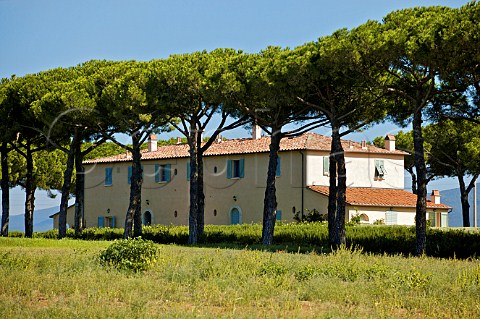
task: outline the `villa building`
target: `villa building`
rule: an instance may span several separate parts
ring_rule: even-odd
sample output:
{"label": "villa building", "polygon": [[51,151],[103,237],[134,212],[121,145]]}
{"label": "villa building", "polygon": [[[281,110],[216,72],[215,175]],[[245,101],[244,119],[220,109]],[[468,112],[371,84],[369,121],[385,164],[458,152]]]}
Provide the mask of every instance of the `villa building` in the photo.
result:
{"label": "villa building", "polygon": [[[268,162],[269,137],[260,137],[258,132],[251,138],[224,140],[220,139],[213,143],[204,156],[205,224],[216,224],[261,223]],[[395,148],[395,139],[393,135],[387,135],[384,149],[358,142],[343,140],[347,170],[346,221],[359,214],[362,223],[382,222],[392,225],[414,225],[416,195],[404,190],[404,152]],[[306,133],[297,137],[281,139],[276,175],[277,201],[277,220],[292,222],[295,213],[316,210],[323,214],[327,214],[329,175],[329,157],[331,138],[313,133]],[[148,142],[148,149],[142,153],[143,176],[142,197],[142,216],[144,224],[188,225],[189,199],[189,145],[180,143],[157,148],[156,136],[152,135]],[[86,227],[123,227],[129,202],[131,167],[131,154],[125,153],[120,155],[85,161],[85,217]],[[447,226],[449,207],[440,203],[439,191],[433,191],[427,206],[428,218],[433,226],[442,227]],[[73,207],[67,212],[67,222],[73,226]],[[54,225],[58,228],[58,214],[54,218]]]}

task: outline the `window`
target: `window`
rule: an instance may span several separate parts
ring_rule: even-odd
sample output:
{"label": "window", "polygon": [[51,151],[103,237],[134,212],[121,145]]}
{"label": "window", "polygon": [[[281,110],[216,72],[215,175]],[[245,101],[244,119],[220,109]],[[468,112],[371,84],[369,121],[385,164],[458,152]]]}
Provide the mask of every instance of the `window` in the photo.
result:
{"label": "window", "polygon": [[369,218],[368,215],[367,215],[363,213],[359,216],[360,218],[360,223],[367,223],[369,222]]}
{"label": "window", "polygon": [[385,224],[388,225],[397,225],[397,212],[395,211],[387,211],[386,213]]}
{"label": "window", "polygon": [[144,212],[142,218],[142,224],[148,226],[150,226],[152,223],[152,213],[148,210]]}
{"label": "window", "polygon": [[101,228],[107,227],[114,228],[116,227],[116,217],[114,216],[99,216],[98,219],[98,227]]}
{"label": "window", "polygon": [[384,165],[384,160],[375,160],[375,179],[383,180],[381,179],[383,179],[386,172]]}
{"label": "window", "polygon": [[244,159],[239,159],[241,160],[228,160],[227,163],[227,178],[231,179],[232,178],[243,178],[244,176]]}
{"label": "window", "polygon": [[282,210],[276,210],[276,219],[277,221],[281,221],[282,219]]}
{"label": "window", "polygon": [[441,215],[441,225],[439,226],[444,227],[448,227],[448,213],[442,212]]}
{"label": "window", "polygon": [[161,165],[159,164],[155,164],[155,182],[159,183],[164,182],[170,182],[171,178],[171,164],[165,164]]}
{"label": "window", "polygon": [[434,211],[435,212],[430,212],[429,215],[430,226],[434,227],[438,226],[436,224],[436,212]]}
{"label": "window", "polygon": [[110,166],[109,168],[105,168],[105,178],[104,185],[107,186],[111,186],[112,184],[112,172],[113,170]]}
{"label": "window", "polygon": [[324,156],[323,159],[323,175],[325,176],[329,176],[329,156]]}

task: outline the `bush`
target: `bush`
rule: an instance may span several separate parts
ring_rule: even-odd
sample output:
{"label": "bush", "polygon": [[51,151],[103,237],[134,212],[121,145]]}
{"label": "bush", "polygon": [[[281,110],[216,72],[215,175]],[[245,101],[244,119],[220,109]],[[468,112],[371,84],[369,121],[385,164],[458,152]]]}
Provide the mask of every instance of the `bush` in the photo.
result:
{"label": "bush", "polygon": [[157,259],[157,248],[153,242],[139,238],[129,239],[116,240],[104,251],[100,255],[100,259],[102,264],[122,270],[130,270],[136,272],[143,271],[153,266]]}
{"label": "bush", "polygon": [[327,214],[321,214],[320,212],[315,209],[309,211],[307,209],[307,213],[303,215],[300,214],[300,212],[296,212],[294,215],[293,219],[298,222],[305,222],[309,223],[314,222],[323,222],[327,221]]}
{"label": "bush", "polygon": [[[415,253],[415,227],[381,225],[347,225],[346,230],[347,247],[361,247],[366,252],[380,254],[400,254],[407,256]],[[274,250],[280,247],[288,251],[308,252],[313,250],[317,252],[329,252],[331,247],[328,237],[328,224],[323,222],[276,224],[274,236],[274,246],[269,248]],[[457,229],[429,228],[427,232],[427,255],[435,257],[450,258],[478,258],[480,254],[480,232],[476,231],[472,232]],[[199,240],[199,244],[227,247],[239,247],[261,245],[262,224],[243,224],[241,225],[206,225],[204,236]],[[174,244],[185,245],[188,241],[188,226],[160,225],[144,226],[142,238],[160,244]],[[67,237],[88,240],[110,240],[121,239],[123,235],[123,228],[86,228],[80,236],[76,237],[73,230],[67,230]],[[35,233],[35,237],[56,238],[56,230],[40,233]],[[8,235],[23,237],[23,233],[15,232]],[[311,213],[316,216],[316,211]]]}

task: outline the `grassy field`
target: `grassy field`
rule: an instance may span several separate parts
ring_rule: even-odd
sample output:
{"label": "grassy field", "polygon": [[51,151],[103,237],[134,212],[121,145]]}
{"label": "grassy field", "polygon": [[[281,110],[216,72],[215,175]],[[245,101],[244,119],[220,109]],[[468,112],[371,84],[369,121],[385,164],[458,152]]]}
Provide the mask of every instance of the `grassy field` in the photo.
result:
{"label": "grassy field", "polygon": [[102,241],[54,240],[44,239],[0,238],[0,313],[2,318],[192,318],[410,318],[480,318],[480,261],[426,258],[408,258],[397,256],[375,256],[345,249],[329,254],[300,254],[243,249],[242,250],[186,247],[171,245],[158,245],[159,257],[153,268],[142,273],[126,273],[100,266],[98,255],[111,243]]}

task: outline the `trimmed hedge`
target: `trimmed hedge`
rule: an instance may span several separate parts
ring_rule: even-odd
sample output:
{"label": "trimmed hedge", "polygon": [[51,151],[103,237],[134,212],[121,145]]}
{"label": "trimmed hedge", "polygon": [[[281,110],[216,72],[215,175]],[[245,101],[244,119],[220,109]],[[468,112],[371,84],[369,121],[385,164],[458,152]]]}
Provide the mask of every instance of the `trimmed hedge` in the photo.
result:
{"label": "trimmed hedge", "polygon": [[[347,247],[359,247],[365,252],[380,254],[399,254],[407,256],[414,253],[415,245],[415,227],[375,225],[346,226]],[[444,229],[428,228],[427,233],[427,255],[436,257],[453,258],[467,258],[480,256],[480,232],[476,231],[470,232],[459,229]],[[275,245],[273,249],[279,248],[292,251],[311,251],[324,252],[330,250],[328,239],[328,228],[326,223],[305,223],[277,224],[275,228],[274,241]],[[217,245],[233,247],[261,246],[261,240],[262,224],[244,224],[242,225],[223,225],[219,226],[207,225],[201,243],[205,245]],[[142,238],[156,243],[185,245],[188,241],[188,226],[175,226],[155,225],[143,227]],[[87,228],[78,239],[91,240],[109,240],[122,239],[124,229],[98,228]],[[56,238],[56,230],[42,233],[35,233],[35,237]],[[67,230],[67,237],[76,238],[73,230]],[[20,236],[16,232],[14,236]]]}

